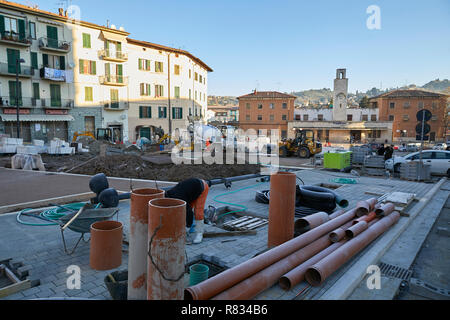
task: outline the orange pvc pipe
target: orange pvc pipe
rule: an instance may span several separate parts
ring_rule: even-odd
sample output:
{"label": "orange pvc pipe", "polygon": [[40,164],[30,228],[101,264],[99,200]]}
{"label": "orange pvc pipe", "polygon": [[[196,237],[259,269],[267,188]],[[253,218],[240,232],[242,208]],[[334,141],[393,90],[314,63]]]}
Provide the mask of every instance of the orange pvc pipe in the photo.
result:
{"label": "orange pvc pipe", "polygon": [[388,215],[391,213],[395,210],[395,206],[394,204],[389,202],[390,203],[386,203],[379,208],[375,210],[375,214],[379,217],[383,217]]}
{"label": "orange pvc pipe", "polygon": [[147,300],[183,300],[185,264],[185,246],[186,202],[178,199],[161,198],[150,200],[148,211],[149,216],[148,225],[148,235],[149,243],[148,247],[147,296]]}
{"label": "orange pvc pipe", "polygon": [[295,233],[302,233],[310,230],[330,220],[330,216],[325,212],[318,212],[311,215],[297,219],[294,224],[294,227]]}
{"label": "orange pvc pipe", "polygon": [[279,245],[293,238],[294,234],[295,199],[296,195],[296,174],[289,172],[279,172],[272,175],[270,181],[270,191],[269,214],[268,239],[268,247],[271,248]]}
{"label": "orange pvc pipe", "polygon": [[365,221],[361,221],[356,224],[352,225],[352,226],[345,230],[346,237],[349,239],[351,239],[358,235],[364,231],[368,228],[368,223]]}
{"label": "orange pvc pipe", "polygon": [[394,212],[386,217],[381,219],[375,223],[366,230],[353,239],[347,242],[339,248],[316,263],[307,270],[305,276],[306,280],[313,286],[317,286],[324,282],[328,277],[337,270],[345,263],[393,225],[399,220],[400,216],[399,212]]}
{"label": "orange pvc pipe", "polygon": [[374,209],[375,206],[377,202],[377,199],[375,198],[369,198],[371,199],[359,201],[356,206],[357,208],[356,216],[359,217],[360,217],[367,214]]}
{"label": "orange pvc pipe", "polygon": [[90,228],[91,232],[90,249],[90,267],[95,270],[108,270],[116,268],[120,266],[122,261],[122,251],[123,229],[122,223],[117,221],[100,221],[92,224]]}
{"label": "orange pvc pipe", "polygon": [[154,198],[164,198],[164,191],[152,188],[133,189],[130,199],[130,222],[129,243],[128,266],[128,277],[127,300],[147,300],[147,262],[148,240],[148,202]]}
{"label": "orange pvc pipe", "polygon": [[355,216],[355,208],[340,215],[334,219],[327,222],[301,235],[257,256],[234,267],[226,270],[209,279],[198,284],[185,289],[185,300],[205,300],[217,295],[221,292],[229,288],[287,256],[302,248],[323,236],[340,226],[352,220]]}

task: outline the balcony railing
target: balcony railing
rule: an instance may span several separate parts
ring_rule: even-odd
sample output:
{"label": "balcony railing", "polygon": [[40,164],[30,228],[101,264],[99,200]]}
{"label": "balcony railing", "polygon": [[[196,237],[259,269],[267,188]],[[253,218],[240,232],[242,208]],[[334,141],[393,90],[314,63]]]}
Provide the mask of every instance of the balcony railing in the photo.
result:
{"label": "balcony railing", "polygon": [[42,38],[39,38],[39,48],[41,49],[54,51],[63,52],[69,52],[71,47],[71,43],[67,41],[61,41],[54,39],[44,37],[40,37]]}
{"label": "balcony railing", "polygon": [[109,110],[117,110],[119,111],[124,110],[128,110],[128,102],[124,101],[103,101],[104,109]]}
{"label": "balcony railing", "polygon": [[46,98],[44,99],[40,99],[42,104],[43,109],[44,108],[51,109],[70,109],[74,107],[74,100],[72,99],[60,99],[50,98]]}
{"label": "balcony railing", "polygon": [[105,60],[120,61],[127,61],[128,59],[128,54],[124,52],[120,51],[116,51],[105,49],[99,51],[99,57]]}
{"label": "balcony railing", "polygon": [[[18,103],[19,101],[19,107],[24,108],[35,108],[58,109],[70,109],[74,107],[74,99],[59,99],[45,98],[39,99],[27,97],[20,97]],[[15,97],[7,96],[0,96],[0,107],[7,108],[16,108],[16,101]]]}
{"label": "balcony railing", "polygon": [[[8,75],[15,76],[17,68],[16,64],[0,63],[0,74],[4,75]],[[25,66],[21,63],[18,67],[18,71],[19,77],[32,77],[35,73],[34,69],[33,68],[29,66]]]}
{"label": "balcony railing", "polygon": [[102,84],[107,85],[124,86],[128,85],[128,77],[122,76],[112,75],[108,75],[106,76],[101,76],[99,77],[101,85]]}
{"label": "balcony railing", "polygon": [[42,79],[46,79],[48,80],[65,82],[66,80],[66,71],[64,70],[55,69],[46,67],[44,67],[40,69],[40,76]]}
{"label": "balcony railing", "polygon": [[0,34],[0,41],[3,42],[12,44],[16,44],[22,46],[30,46],[32,42],[30,38],[25,37],[15,32],[12,32],[6,31]]}

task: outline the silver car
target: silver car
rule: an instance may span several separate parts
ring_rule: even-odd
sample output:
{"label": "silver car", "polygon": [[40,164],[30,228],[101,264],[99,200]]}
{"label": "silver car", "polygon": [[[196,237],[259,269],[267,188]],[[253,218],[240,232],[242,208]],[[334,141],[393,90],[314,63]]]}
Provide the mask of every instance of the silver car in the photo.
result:
{"label": "silver car", "polygon": [[[422,153],[422,159],[425,164],[431,164],[431,173],[437,175],[446,175],[450,178],[450,151],[440,150],[424,150]],[[386,169],[391,170],[389,171],[399,172],[401,163],[407,162],[420,159],[420,152],[415,152],[404,156],[394,156],[393,158],[386,160],[385,165]]]}

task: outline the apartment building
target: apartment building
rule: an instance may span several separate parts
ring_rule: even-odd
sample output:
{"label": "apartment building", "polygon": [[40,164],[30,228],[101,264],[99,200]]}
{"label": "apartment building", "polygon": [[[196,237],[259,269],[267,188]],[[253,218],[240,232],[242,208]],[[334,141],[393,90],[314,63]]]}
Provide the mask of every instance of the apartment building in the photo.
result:
{"label": "apartment building", "polygon": [[427,122],[430,126],[429,141],[434,141],[441,142],[445,140],[446,132],[446,118],[448,101],[450,96],[421,89],[413,88],[415,89],[404,89],[391,91],[370,99],[371,106],[379,109],[379,116],[381,121],[389,121],[393,122],[393,140],[401,142],[416,142],[416,132],[415,128],[418,123],[416,116],[417,112],[422,109],[428,109],[432,114],[431,120]]}
{"label": "apartment building", "polygon": [[288,122],[293,120],[294,112],[294,102],[297,97],[290,95],[274,91],[259,91],[255,90],[252,93],[238,97],[239,101],[239,128],[244,130],[253,129],[257,131],[259,135],[265,135],[269,136],[271,130],[275,129],[279,130],[279,134],[281,138],[287,138],[288,134]]}
{"label": "apartment building", "polygon": [[[16,86],[18,90],[20,111],[21,135],[27,141],[34,139],[51,140],[54,136],[70,141],[75,132],[95,132],[99,128],[111,128],[115,142],[133,142],[142,135],[151,139],[155,128],[160,128],[167,132],[187,126],[188,121],[203,120],[207,107],[207,74],[213,70],[199,59],[186,51],[129,38],[130,33],[114,26],[102,26],[83,21],[73,20],[61,9],[55,14],[27,6],[0,0],[0,119],[0,131],[14,135],[17,113],[15,108]],[[15,79],[17,59],[25,60],[18,68],[20,80],[17,86]]]}
{"label": "apartment building", "polygon": [[209,105],[207,112],[207,121],[211,123],[218,123],[225,124],[230,123],[237,124],[239,119],[239,106],[229,105],[224,106],[222,105]]}

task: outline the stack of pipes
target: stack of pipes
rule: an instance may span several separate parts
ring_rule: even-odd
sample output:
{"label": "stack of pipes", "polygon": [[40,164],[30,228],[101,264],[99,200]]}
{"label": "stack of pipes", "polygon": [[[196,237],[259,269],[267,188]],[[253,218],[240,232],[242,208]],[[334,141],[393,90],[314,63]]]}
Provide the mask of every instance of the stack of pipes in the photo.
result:
{"label": "stack of pipes", "polygon": [[377,198],[372,198],[357,203],[355,208],[346,212],[341,210],[327,217],[322,213],[317,213],[304,218],[299,223],[303,229],[308,231],[277,246],[247,261],[220,273],[213,277],[198,284],[185,289],[185,299],[192,300],[205,300],[209,299],[222,300],[234,300],[251,299],[278,282],[281,287],[288,290],[306,279],[312,285],[317,286],[345,263],[393,225],[399,220],[400,214],[394,211],[395,206],[389,203],[382,206],[377,205]]}

